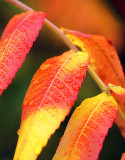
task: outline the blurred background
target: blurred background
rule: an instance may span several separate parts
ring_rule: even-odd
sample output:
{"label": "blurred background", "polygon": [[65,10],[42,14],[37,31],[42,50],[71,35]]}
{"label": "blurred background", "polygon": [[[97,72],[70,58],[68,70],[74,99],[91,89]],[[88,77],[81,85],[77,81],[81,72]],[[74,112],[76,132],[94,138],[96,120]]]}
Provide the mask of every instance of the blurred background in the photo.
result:
{"label": "blurred background", "polygon": [[[57,26],[80,31],[84,33],[102,35],[106,37],[112,41],[117,51],[124,69],[125,70],[125,0],[60,0],[20,0],[36,10],[41,10],[47,13],[47,18]],[[24,63],[23,64],[21,69],[19,69],[16,75],[11,84],[6,91],[5,90],[0,98],[0,160],[12,160],[18,137],[17,130],[19,129],[21,116],[21,108],[23,100],[31,80],[33,76],[41,64],[43,62],[48,58],[61,54],[68,49],[66,45],[60,40],[60,38],[51,31],[43,24],[43,28],[40,32],[39,36],[31,49],[30,54],[28,54]],[[46,148],[43,149],[43,151],[37,160],[51,160],[55,152],[59,142],[62,136],[68,121],[75,107],[79,105],[83,100],[83,99],[97,95],[100,91],[95,83],[87,72],[87,76],[83,84],[74,107],[73,108],[70,115],[69,115],[49,141]],[[125,140],[121,136],[119,131],[115,123],[110,130],[104,142],[104,145],[101,152],[99,156],[99,160],[120,160],[122,153],[125,152]],[[0,0],[0,36],[2,33],[9,20],[16,14],[18,14],[23,11],[9,4],[3,0]]]}

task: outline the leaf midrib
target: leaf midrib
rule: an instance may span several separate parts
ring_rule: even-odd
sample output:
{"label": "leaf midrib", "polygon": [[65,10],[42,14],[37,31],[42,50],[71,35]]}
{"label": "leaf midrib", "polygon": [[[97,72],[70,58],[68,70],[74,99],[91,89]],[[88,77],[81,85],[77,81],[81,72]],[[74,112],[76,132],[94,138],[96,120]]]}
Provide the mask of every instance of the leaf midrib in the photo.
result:
{"label": "leaf midrib", "polygon": [[68,160],[70,160],[72,157],[74,151],[77,147],[77,145],[82,134],[83,134],[84,130],[89,122],[91,118],[101,104],[107,99],[108,95],[107,95],[103,98],[104,99],[100,101],[100,102],[94,109],[87,120],[84,126],[81,131],[79,136],[78,137],[72,150],[69,156]]}

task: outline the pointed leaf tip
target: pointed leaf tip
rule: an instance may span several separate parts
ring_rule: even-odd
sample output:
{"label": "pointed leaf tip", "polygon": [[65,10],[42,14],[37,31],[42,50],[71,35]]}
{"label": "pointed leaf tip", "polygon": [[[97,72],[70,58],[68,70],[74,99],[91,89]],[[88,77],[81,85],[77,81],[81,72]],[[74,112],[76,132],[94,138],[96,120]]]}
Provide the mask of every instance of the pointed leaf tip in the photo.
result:
{"label": "pointed leaf tip", "polygon": [[84,100],[80,106],[76,108],[76,109],[70,119],[64,134],[53,158],[53,160],[60,160],[58,159],[67,160],[82,160],[80,159],[89,160],[97,160],[99,155],[100,150],[102,149],[102,145],[109,128],[112,126],[114,119],[116,116],[118,109],[117,105],[113,97],[108,95],[104,93],[101,94],[95,97]]}
{"label": "pointed leaf tip", "polygon": [[10,20],[5,29],[3,32],[0,42],[0,94],[2,94],[2,91],[6,89],[11,82],[13,77],[15,77],[16,71],[17,73],[18,68],[20,68],[23,62],[31,47],[32,47],[33,41],[35,41],[37,36],[38,36],[39,31],[42,27],[43,22],[46,14],[41,12],[30,11],[28,12],[22,13],[18,15],[16,15]]}
{"label": "pointed leaf tip", "polygon": [[60,125],[61,121],[63,121],[70,111],[71,107],[74,105],[74,101],[77,99],[77,95],[81,86],[81,84],[86,75],[87,66],[88,66],[89,57],[87,53],[81,52],[75,52],[71,50],[66,52],[59,56],[51,58],[47,60],[43,63],[35,74],[31,82],[31,84],[26,94],[23,104],[23,108],[21,121],[20,132],[19,138],[15,153],[14,160],[18,159],[16,158],[31,160],[35,159],[40,153],[42,149],[47,143],[47,142],[50,137]]}

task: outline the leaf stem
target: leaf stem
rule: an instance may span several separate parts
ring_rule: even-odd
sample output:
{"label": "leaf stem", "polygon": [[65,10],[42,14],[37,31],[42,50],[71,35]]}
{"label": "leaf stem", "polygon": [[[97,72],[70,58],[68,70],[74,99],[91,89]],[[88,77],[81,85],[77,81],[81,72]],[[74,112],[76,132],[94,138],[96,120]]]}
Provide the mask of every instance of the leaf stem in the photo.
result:
{"label": "leaf stem", "polygon": [[[77,51],[79,50],[71,43],[71,42],[59,28],[47,19],[45,18],[44,20],[44,24],[49,28],[62,39],[69,48],[74,50]],[[27,5],[23,3],[18,0],[5,0],[5,1],[10,3],[11,4],[12,4],[17,7],[25,11],[27,11],[34,10],[28,6]]]}
{"label": "leaf stem", "polygon": [[97,84],[103,93],[104,92],[109,93],[109,89],[108,88],[98,76],[90,65],[88,67],[88,71]]}
{"label": "leaf stem", "polygon": [[[49,28],[56,34],[60,37],[69,48],[70,49],[71,49],[77,52],[78,51],[79,51],[76,46],[71,43],[71,42],[59,28],[47,19],[45,19],[44,22],[45,25]],[[102,81],[95,72],[89,64],[88,69],[88,71],[95,81],[103,93],[104,92],[109,92],[108,89],[108,88]],[[28,6],[27,5],[23,3],[18,0],[4,0],[7,2],[14,5],[15,6],[25,11],[27,11],[34,10]]]}
{"label": "leaf stem", "polygon": [[77,47],[72,44],[72,43],[65,35],[60,29],[47,19],[44,20],[45,25],[57,34],[64,42],[69,48],[77,52],[78,51]]}
{"label": "leaf stem", "polygon": [[17,7],[25,11],[27,11],[34,10],[28,6],[27,5],[23,3],[18,0],[3,0],[5,1],[11,4],[12,4]]}

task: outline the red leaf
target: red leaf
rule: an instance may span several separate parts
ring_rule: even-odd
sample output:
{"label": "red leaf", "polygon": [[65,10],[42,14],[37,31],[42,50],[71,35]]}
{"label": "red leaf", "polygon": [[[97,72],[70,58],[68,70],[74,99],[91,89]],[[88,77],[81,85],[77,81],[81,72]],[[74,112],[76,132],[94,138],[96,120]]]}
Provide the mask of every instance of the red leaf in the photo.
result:
{"label": "red leaf", "polygon": [[[89,54],[90,58],[90,64],[94,70],[101,79],[107,86],[109,82],[110,83],[111,83],[118,86],[123,86],[121,87],[125,88],[125,79],[122,67],[118,56],[112,44],[109,40],[102,36],[96,35],[89,35],[85,34],[75,31],[70,30],[62,29],[65,33],[68,38],[70,39],[73,44],[79,47],[82,51],[86,51]],[[120,130],[122,135],[125,137],[125,120],[121,114],[119,112],[118,114],[115,121],[118,126]],[[120,105],[122,111],[125,115],[125,99],[113,94],[113,95],[117,101]]]}
{"label": "red leaf", "polygon": [[5,29],[1,38],[0,45],[0,94],[2,94],[3,90],[6,89],[11,82],[13,77],[14,77],[18,69],[19,68],[20,68],[22,64],[25,59],[26,53],[27,55],[29,51],[32,46],[32,45],[39,33],[39,31],[42,27],[43,22],[46,14],[45,14],[41,12],[29,11],[30,12],[22,13],[13,17],[9,22]]}
{"label": "red leaf", "polygon": [[23,109],[21,122],[19,138],[14,158],[20,158],[30,160],[35,159],[47,142],[50,137],[55,131],[59,126],[61,122],[69,112],[75,101],[82,82],[85,77],[88,64],[88,60],[89,58],[87,53],[81,52],[75,52],[71,50],[66,52],[59,56],[49,59],[43,63],[34,76],[31,82],[31,84],[26,94],[23,104]]}
{"label": "red leaf", "polygon": [[60,142],[53,160],[84,160],[97,160],[99,155],[99,153],[102,148],[103,142],[107,134],[108,130],[112,125],[117,113],[118,109],[117,105],[113,97],[108,95],[104,93],[101,94],[95,97],[89,98],[83,101],[81,105],[77,107],[70,120],[68,124],[64,134]]}

